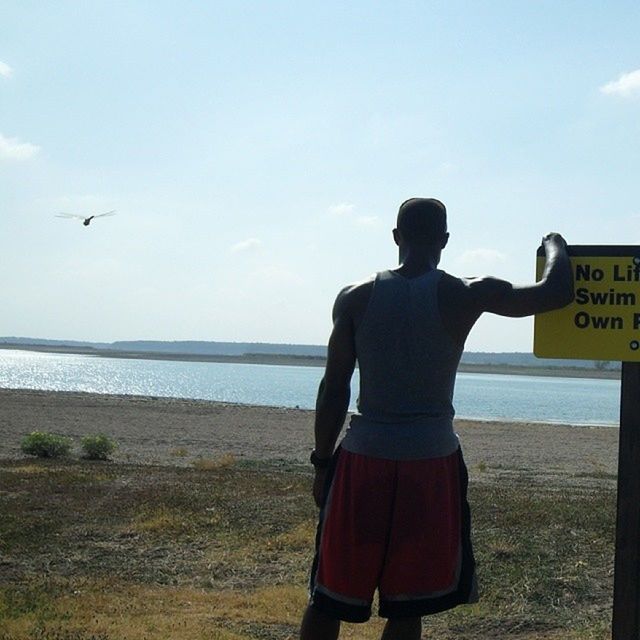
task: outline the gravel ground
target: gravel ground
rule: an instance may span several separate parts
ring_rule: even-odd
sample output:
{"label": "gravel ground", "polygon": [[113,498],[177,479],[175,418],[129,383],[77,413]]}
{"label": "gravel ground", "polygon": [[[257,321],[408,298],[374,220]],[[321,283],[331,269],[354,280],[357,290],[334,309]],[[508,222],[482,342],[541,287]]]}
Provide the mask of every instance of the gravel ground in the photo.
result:
{"label": "gravel ground", "polygon": [[[189,467],[198,458],[213,459],[230,454],[241,460],[280,460],[305,463],[313,444],[313,412],[305,410],[228,404],[205,401],[137,396],[113,396],[79,393],[0,389],[0,458],[11,459],[25,457],[20,450],[21,439],[30,432],[38,430],[64,434],[78,440],[86,434],[106,433],[120,444],[114,461]],[[617,471],[618,433],[617,428],[458,420],[455,424],[463,445],[467,463],[474,475],[522,474],[543,480],[559,475],[577,478],[610,479]]]}

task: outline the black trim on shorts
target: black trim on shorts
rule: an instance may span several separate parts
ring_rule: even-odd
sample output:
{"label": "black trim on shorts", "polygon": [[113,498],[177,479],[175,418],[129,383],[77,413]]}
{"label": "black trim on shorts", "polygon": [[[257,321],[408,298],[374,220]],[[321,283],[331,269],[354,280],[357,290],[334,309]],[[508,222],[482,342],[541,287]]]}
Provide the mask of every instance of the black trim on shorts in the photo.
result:
{"label": "black trim on shorts", "polygon": [[341,448],[339,445],[332,457],[327,470],[324,487],[322,506],[319,513],[315,542],[315,552],[309,582],[310,605],[317,610],[332,618],[349,622],[366,622],[371,616],[371,606],[353,604],[341,602],[316,589],[316,578],[319,562],[319,551],[327,501],[333,480]]}
{"label": "black trim on shorts", "polygon": [[371,606],[351,604],[352,603],[344,603],[325,594],[316,589],[312,596],[310,604],[313,608],[332,618],[353,623],[362,623],[369,620],[372,612]]}
{"label": "black trim on shorts", "polygon": [[437,597],[403,601],[396,601],[380,600],[379,616],[385,618],[399,618],[420,617],[445,611],[453,608],[461,604],[467,604],[476,599],[472,597],[476,588],[475,575],[475,562],[471,540],[471,525],[470,508],[467,500],[468,474],[463,458],[461,449],[458,449],[460,476],[461,509],[462,521],[462,558],[461,571],[457,588],[450,593]]}

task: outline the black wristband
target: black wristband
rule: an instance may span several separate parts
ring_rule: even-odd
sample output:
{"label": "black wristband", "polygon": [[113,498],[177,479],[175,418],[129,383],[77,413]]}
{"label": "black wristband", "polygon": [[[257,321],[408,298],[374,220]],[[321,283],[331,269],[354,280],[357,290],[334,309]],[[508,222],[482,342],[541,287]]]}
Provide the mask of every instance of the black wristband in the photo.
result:
{"label": "black wristband", "polygon": [[326,469],[329,465],[331,457],[327,458],[322,458],[318,457],[315,450],[312,450],[310,457],[310,461],[313,466],[317,469]]}

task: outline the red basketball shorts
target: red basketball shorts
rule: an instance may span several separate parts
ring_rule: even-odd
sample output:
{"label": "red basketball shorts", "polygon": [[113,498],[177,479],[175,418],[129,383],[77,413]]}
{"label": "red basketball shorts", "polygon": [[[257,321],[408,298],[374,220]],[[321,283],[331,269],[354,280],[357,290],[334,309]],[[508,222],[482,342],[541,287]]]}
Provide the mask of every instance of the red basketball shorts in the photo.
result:
{"label": "red basketball shorts", "polygon": [[475,567],[470,539],[470,520],[466,494],[468,478],[460,450],[446,457],[417,460],[390,460],[366,456],[338,449],[328,473],[325,504],[321,510],[316,541],[316,552],[310,580],[311,606],[332,617],[360,623],[370,617],[374,591],[379,589],[379,615],[386,618],[416,617],[447,610],[460,604],[476,601]]}

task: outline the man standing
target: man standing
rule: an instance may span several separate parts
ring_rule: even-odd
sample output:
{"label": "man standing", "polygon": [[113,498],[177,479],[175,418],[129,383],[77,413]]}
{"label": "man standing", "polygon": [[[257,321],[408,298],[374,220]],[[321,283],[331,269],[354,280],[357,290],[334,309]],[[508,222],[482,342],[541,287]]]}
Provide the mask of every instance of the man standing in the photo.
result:
{"label": "man standing", "polygon": [[[400,266],[342,290],[336,299],[325,374],[318,393],[315,424],[315,449],[310,458],[316,471],[312,494],[321,510],[310,587],[310,601],[302,620],[301,640],[333,640],[339,636],[340,621],[363,622],[370,618],[373,593],[378,589],[381,616],[388,619],[382,640],[419,640],[422,616],[477,601],[474,558],[471,544],[466,470],[453,424],[453,392],[456,373],[466,337],[483,311],[516,318],[563,307],[573,299],[573,277],[564,239],[556,233],[543,238],[547,262],[541,282],[520,288],[497,278],[466,279],[453,277],[436,268],[448,239],[445,206],[436,199],[413,198],[401,204],[393,237],[399,248]],[[358,408],[338,449],[333,451],[348,411],[351,378],[357,360],[360,374]]]}

